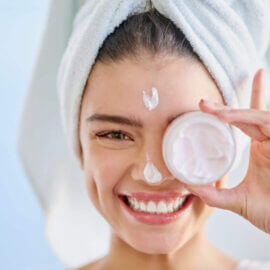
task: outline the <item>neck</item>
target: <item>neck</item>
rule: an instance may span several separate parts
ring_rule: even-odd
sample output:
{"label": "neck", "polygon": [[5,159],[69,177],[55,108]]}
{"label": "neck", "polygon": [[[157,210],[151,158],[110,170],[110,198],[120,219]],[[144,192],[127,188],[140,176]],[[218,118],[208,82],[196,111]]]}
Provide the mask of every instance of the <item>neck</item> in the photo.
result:
{"label": "neck", "polygon": [[207,269],[213,269],[213,265],[220,265],[220,260],[224,260],[226,257],[213,246],[208,240],[206,236],[205,228],[203,228],[179,249],[169,254],[147,254],[139,251],[130,246],[115,234],[111,231],[111,243],[109,253],[104,259],[103,263],[111,269],[130,269],[128,270],[138,269],[159,270],[164,269],[168,270],[191,269],[201,269],[202,265]]}

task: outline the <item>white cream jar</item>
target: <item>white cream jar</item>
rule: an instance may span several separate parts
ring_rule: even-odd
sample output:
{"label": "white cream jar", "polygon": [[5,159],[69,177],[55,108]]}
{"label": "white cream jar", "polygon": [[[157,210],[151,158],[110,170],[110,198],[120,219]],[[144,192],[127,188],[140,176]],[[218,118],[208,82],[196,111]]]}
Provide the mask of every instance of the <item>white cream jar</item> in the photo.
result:
{"label": "white cream jar", "polygon": [[178,180],[187,184],[198,185],[208,184],[217,181],[227,173],[233,164],[236,154],[236,144],[235,139],[231,130],[227,124],[223,122],[215,116],[201,111],[187,113],[175,119],[166,130],[163,140],[162,150],[164,159],[167,166],[170,171]]}

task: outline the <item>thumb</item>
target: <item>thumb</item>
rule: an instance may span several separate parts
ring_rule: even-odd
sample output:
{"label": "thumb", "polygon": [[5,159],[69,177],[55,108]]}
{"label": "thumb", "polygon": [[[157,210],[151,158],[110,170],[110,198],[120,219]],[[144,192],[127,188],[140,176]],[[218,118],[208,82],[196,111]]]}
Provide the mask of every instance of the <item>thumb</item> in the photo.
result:
{"label": "thumb", "polygon": [[210,206],[219,208],[232,211],[242,216],[243,212],[243,202],[246,200],[242,200],[237,188],[230,188],[232,189],[224,188],[220,188],[216,187],[211,184],[206,184],[208,185],[185,185],[185,188],[191,192],[192,193],[201,198],[206,204]]}

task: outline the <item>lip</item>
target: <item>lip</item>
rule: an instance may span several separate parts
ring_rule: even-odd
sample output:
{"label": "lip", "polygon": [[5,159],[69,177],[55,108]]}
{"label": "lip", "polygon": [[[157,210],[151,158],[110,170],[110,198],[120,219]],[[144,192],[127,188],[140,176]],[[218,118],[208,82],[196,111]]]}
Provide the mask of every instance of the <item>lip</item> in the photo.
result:
{"label": "lip", "polygon": [[154,214],[142,212],[137,212],[135,211],[127,205],[124,201],[124,196],[118,195],[118,197],[120,201],[120,205],[123,210],[123,211],[127,216],[128,218],[132,217],[136,219],[137,221],[150,225],[165,225],[177,220],[189,212],[188,210],[192,208],[191,207],[196,197],[198,197],[193,194],[188,194],[188,199],[184,206],[176,212],[164,214]]}

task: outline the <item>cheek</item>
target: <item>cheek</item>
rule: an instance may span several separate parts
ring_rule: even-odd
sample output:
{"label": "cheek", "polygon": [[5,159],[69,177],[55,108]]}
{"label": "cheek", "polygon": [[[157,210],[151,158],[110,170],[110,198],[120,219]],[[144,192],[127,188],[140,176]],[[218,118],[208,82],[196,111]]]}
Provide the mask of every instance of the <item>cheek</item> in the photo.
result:
{"label": "cheek", "polygon": [[85,150],[85,170],[87,186],[92,190],[94,188],[91,186],[95,185],[97,190],[98,196],[101,200],[106,196],[110,196],[113,195],[113,191],[115,186],[127,175],[128,169],[131,163],[129,157],[128,150],[113,150],[102,147],[96,143],[91,144],[86,152]]}

